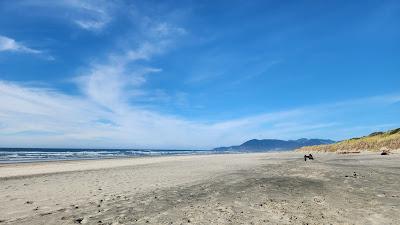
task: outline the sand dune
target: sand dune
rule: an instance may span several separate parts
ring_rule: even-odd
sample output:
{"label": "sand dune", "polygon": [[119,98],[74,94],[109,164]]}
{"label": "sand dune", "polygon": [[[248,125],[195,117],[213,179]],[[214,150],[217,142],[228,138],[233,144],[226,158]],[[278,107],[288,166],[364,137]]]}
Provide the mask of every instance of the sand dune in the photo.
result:
{"label": "sand dune", "polygon": [[0,224],[400,224],[400,166],[400,155],[381,156],[377,154],[340,155],[327,153],[316,154],[316,160],[304,162],[301,153],[266,153],[262,154],[242,154],[195,156],[156,157],[151,158],[39,163],[0,165]]}
{"label": "sand dune", "polygon": [[297,151],[302,152],[336,152],[342,154],[354,153],[363,152],[373,152],[400,153],[400,128],[395,129],[384,132],[375,132],[370,134],[366,136],[353,138],[341,141],[336,143],[330,144],[307,146],[298,149]]}

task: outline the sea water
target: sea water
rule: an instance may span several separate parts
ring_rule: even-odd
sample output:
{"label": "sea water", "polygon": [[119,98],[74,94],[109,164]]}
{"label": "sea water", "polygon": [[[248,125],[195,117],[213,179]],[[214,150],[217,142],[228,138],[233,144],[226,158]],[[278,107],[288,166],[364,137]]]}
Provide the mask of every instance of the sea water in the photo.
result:
{"label": "sea water", "polygon": [[92,159],[120,158],[133,157],[153,156],[176,155],[210,154],[227,153],[229,151],[203,150],[162,150],[140,149],[82,149],[42,148],[0,148],[0,163],[32,162],[39,161],[46,161],[69,160]]}

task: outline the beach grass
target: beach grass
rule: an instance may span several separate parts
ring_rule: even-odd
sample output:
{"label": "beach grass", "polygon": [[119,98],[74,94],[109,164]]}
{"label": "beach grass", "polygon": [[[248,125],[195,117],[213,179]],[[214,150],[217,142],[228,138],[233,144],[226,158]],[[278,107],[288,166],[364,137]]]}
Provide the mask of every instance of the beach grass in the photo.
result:
{"label": "beach grass", "polygon": [[327,152],[336,152],[340,153],[347,152],[355,152],[368,151],[375,152],[388,151],[392,151],[400,149],[400,128],[392,130],[385,132],[376,132],[364,137],[350,139],[338,142],[333,144],[325,145],[309,146],[301,148],[297,151],[302,151],[306,152],[310,151]]}

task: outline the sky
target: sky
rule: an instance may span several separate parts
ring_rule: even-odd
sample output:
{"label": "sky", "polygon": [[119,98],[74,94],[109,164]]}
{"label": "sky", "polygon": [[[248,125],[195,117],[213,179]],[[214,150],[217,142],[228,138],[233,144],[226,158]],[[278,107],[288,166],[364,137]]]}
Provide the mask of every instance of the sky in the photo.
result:
{"label": "sky", "polygon": [[385,0],[326,1],[322,0],[201,1],[187,0],[178,1],[70,0],[17,0],[13,1],[0,1],[0,147],[118,148],[203,149],[239,144],[250,139],[274,138],[278,139],[319,138],[338,140],[365,135],[372,132],[400,127],[400,2]]}

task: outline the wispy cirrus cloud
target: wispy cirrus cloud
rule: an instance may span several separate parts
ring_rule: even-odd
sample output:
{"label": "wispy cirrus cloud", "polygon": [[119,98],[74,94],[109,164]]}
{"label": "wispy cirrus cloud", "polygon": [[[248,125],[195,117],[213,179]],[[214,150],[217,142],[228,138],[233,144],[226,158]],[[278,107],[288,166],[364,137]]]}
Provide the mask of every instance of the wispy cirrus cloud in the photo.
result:
{"label": "wispy cirrus cloud", "polygon": [[177,37],[184,34],[184,29],[162,22],[162,32],[147,32],[158,28],[160,23],[148,23],[148,27],[142,31],[146,33],[146,38],[134,47],[129,44],[124,47],[122,52],[109,54],[104,61],[92,63],[84,74],[80,75],[76,80],[79,86],[86,96],[98,103],[113,110],[123,107],[127,107],[127,102],[132,100],[132,98],[142,93],[139,86],[146,82],[146,76],[153,73],[157,73],[163,70],[159,68],[146,66],[140,64],[141,61],[148,61],[155,55],[161,54],[168,49]]}
{"label": "wispy cirrus cloud", "polygon": [[111,22],[112,18],[112,12],[115,6],[113,1],[87,1],[70,0],[66,1],[59,1],[59,7],[63,7],[68,8],[75,11],[74,15],[72,15],[70,19],[77,25],[81,28],[92,31],[98,31],[104,28],[107,24]]}
{"label": "wispy cirrus cloud", "polygon": [[36,49],[30,48],[18,42],[11,38],[4,36],[0,35],[0,51],[18,52],[23,53],[36,54],[40,54],[43,52],[41,51]]}
{"label": "wispy cirrus cloud", "polygon": [[[128,95],[132,89],[112,84],[104,91],[105,95],[101,96],[91,93],[86,93],[82,96],[68,95],[56,90],[45,88],[37,88],[30,86],[7,82],[0,82],[0,101],[2,105],[0,109],[0,140],[3,146],[46,147],[127,147],[150,148],[210,148],[219,145],[238,144],[248,139],[253,138],[332,137],[339,139],[349,135],[359,134],[368,130],[391,128],[399,124],[390,123],[384,126],[380,123],[363,126],[362,131],[356,126],[352,127],[347,124],[343,124],[337,117],[344,113],[357,116],[358,111],[370,110],[372,108],[381,108],[385,110],[393,103],[394,95],[386,96],[371,97],[321,105],[314,105],[227,120],[213,121],[200,121],[144,109],[137,105],[128,104],[121,95]],[[112,94],[113,90],[119,93],[110,98],[102,99],[106,94]],[[357,109],[348,108],[353,102]],[[100,86],[98,91],[102,90],[105,86]]]}
{"label": "wispy cirrus cloud", "polygon": [[[232,119],[206,120],[187,118],[170,113],[165,113],[144,107],[142,103],[147,100],[169,97],[165,92],[154,90],[143,90],[144,84],[148,81],[148,77],[154,75],[163,76],[163,68],[152,66],[152,59],[165,53],[174,48],[178,38],[187,33],[185,29],[164,19],[160,21],[145,16],[135,15],[135,21],[139,27],[140,35],[136,35],[134,40],[124,37],[127,41],[120,48],[111,51],[102,59],[95,59],[78,74],[74,83],[81,92],[71,95],[60,90],[13,82],[0,81],[0,142],[2,146],[29,147],[70,147],[181,148],[209,148],[225,145],[238,144],[252,138],[280,138],[285,139],[307,137],[332,138],[339,139],[359,134],[370,129],[383,129],[396,126],[393,120],[371,121],[361,129],[356,126],[366,121],[360,120],[353,124],[345,123],[340,118],[348,116],[358,119],[361,112],[375,110],[377,115],[388,115],[388,110],[393,104],[397,104],[400,98],[398,94],[362,98],[328,103],[321,105],[311,105],[278,111],[262,112],[258,114],[243,116]],[[48,0],[36,1],[22,1],[26,6],[48,7],[69,12],[61,16],[84,30],[99,31],[105,28],[112,20],[113,2],[103,1],[52,1]],[[273,60],[268,63],[260,58],[260,66],[249,72],[247,79],[253,78],[279,64],[282,60]],[[225,66],[220,65],[223,58],[209,57],[209,65],[201,61],[199,65],[207,69],[216,62],[213,74],[226,73]],[[194,78],[194,83],[206,80],[214,81],[215,77],[207,77]],[[174,99],[181,99],[181,104],[185,104],[185,94],[181,93]],[[238,61],[229,61],[229,65],[235,65]],[[249,68],[247,64],[242,66],[243,70]]]}
{"label": "wispy cirrus cloud", "polygon": [[52,9],[46,11],[47,16],[63,18],[71,22],[76,25],[80,28],[85,30],[97,32],[103,29],[111,22],[114,15],[114,11],[117,6],[119,1],[114,1],[101,0],[97,1],[83,0],[60,0],[56,1],[48,0],[23,0],[16,3],[22,7],[32,7],[40,9]]}
{"label": "wispy cirrus cloud", "polygon": [[39,55],[49,60],[53,60],[55,59],[51,56],[46,54],[44,51],[32,48],[26,46],[20,42],[18,42],[12,38],[0,35],[0,52],[10,52],[23,53],[28,54]]}

